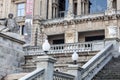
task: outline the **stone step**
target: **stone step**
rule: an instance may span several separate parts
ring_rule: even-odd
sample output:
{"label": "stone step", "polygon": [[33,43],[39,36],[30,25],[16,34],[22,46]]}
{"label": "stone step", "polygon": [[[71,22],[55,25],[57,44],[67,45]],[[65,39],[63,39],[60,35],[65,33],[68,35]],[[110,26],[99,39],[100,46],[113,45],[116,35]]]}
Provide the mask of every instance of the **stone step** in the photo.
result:
{"label": "stone step", "polygon": [[15,74],[11,74],[6,76],[5,80],[17,80],[24,76],[28,74],[29,73],[19,73]]}
{"label": "stone step", "polygon": [[95,80],[120,80],[120,57],[116,58],[113,58],[101,71],[92,79]]}

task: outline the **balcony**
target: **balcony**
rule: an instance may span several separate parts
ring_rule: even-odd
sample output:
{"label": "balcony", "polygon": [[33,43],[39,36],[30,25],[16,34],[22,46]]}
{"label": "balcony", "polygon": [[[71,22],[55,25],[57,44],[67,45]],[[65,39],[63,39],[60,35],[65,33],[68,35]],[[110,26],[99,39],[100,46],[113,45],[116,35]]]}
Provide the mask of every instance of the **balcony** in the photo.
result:
{"label": "balcony", "polygon": [[[73,53],[74,51],[79,52],[88,52],[89,53],[91,51],[98,51],[104,48],[104,41],[93,41],[95,42],[91,42],[77,43],[70,43],[55,45],[51,45],[51,48],[49,52],[48,53],[48,54],[52,54],[67,53]],[[24,51],[26,52],[26,55],[39,55],[44,54],[43,49],[42,51],[42,46],[27,46],[29,47],[24,47]]]}

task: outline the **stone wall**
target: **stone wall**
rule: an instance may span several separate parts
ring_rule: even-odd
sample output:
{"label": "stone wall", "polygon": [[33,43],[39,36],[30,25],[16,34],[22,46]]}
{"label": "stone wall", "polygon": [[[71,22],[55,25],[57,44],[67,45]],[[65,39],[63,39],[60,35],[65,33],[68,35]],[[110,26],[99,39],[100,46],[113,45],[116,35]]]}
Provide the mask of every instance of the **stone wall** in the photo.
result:
{"label": "stone wall", "polygon": [[24,60],[24,52],[22,50],[22,46],[24,43],[24,42],[9,36],[5,34],[0,33],[0,78],[7,75],[14,73],[18,73],[18,72],[22,71],[21,65],[23,64]]}

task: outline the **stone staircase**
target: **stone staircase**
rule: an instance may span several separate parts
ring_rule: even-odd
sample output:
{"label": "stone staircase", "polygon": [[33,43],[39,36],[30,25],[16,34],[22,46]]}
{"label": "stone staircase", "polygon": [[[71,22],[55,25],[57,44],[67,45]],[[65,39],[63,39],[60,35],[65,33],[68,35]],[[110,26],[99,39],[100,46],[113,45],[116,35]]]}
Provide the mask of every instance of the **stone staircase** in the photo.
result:
{"label": "stone staircase", "polygon": [[120,55],[118,58],[113,58],[101,71],[92,79],[95,80],[120,80]]}
{"label": "stone staircase", "polygon": [[[73,64],[73,62],[71,58],[72,54],[73,53],[69,53],[63,54],[64,53],[60,53],[58,54],[52,54],[48,55],[54,57],[57,61],[54,66],[56,70],[63,71],[61,72],[66,72],[67,70],[68,64]],[[25,64],[23,66],[24,72],[30,72],[34,70],[35,70],[36,66],[36,64],[33,59],[37,56],[32,56],[28,55],[30,56],[25,56]],[[81,67],[83,65],[97,53],[99,52],[93,51],[91,52],[82,52],[77,54],[79,54],[78,63],[80,66]],[[43,55],[38,55],[41,56]]]}

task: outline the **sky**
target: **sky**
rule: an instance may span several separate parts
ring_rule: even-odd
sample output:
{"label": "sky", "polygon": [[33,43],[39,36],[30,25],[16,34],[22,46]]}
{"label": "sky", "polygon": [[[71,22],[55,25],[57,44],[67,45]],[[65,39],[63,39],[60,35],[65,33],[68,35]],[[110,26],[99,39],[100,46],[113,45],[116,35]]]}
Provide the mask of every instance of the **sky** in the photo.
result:
{"label": "sky", "polygon": [[90,1],[92,4],[90,9],[90,13],[95,13],[104,12],[106,10],[107,6],[107,0],[90,0]]}

